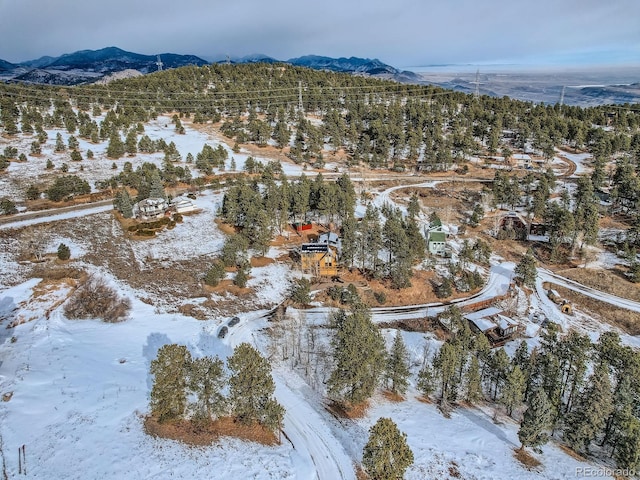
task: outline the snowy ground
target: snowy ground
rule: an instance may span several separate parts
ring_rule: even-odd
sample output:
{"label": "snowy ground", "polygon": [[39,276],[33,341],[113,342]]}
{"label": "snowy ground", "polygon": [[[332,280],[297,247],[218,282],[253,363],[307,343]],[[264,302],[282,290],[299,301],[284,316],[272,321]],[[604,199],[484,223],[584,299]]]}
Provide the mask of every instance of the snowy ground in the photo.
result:
{"label": "snowy ground", "polygon": [[[33,478],[195,478],[315,479],[355,478],[353,463],[359,461],[369,427],[381,416],[391,417],[406,434],[416,459],[406,475],[406,479],[455,478],[456,470],[465,479],[522,478],[562,479],[575,477],[575,468],[587,465],[570,458],[553,444],[544,447],[543,455],[535,455],[544,465],[535,471],[528,471],[512,456],[517,444],[517,424],[500,413],[495,423],[492,409],[457,409],[448,420],[432,405],[418,401],[412,388],[406,401],[397,404],[376,396],[365,418],[357,421],[337,421],[322,408],[321,400],[298,375],[280,366],[274,372],[277,398],[288,409],[284,427],[288,440],[273,448],[223,438],[215,446],[195,448],[145,435],[141,417],[147,412],[150,387],[149,364],[163,344],[174,342],[188,345],[194,355],[229,355],[232,346],[247,340],[263,346],[259,331],[267,325],[259,312],[242,315],[240,323],[224,341],[215,337],[220,321],[198,321],[188,317],[158,313],[155,308],[135,300],[130,320],[120,324],[106,324],[95,321],[69,321],[56,308],[47,320],[44,315],[45,306],[30,301],[37,279],[2,292],[0,315],[9,317],[27,309],[39,318],[12,329],[13,343],[7,338],[0,351],[0,386],[3,394],[12,393],[10,401],[0,403],[1,433],[6,467],[10,479],[18,474],[17,448],[25,444],[28,473]],[[414,373],[423,360],[425,335],[414,333],[403,333],[411,354]],[[121,293],[132,295],[125,286],[120,286]],[[387,341],[396,333],[386,330]]]}
{"label": "snowy ground", "polygon": [[[197,448],[145,435],[141,419],[147,413],[150,388],[149,364],[163,344],[175,342],[188,345],[193,354],[228,356],[235,345],[248,340],[267,354],[270,346],[264,310],[255,310],[254,304],[274,305],[284,299],[291,280],[296,275],[287,264],[276,262],[252,270],[248,286],[254,290],[252,301],[239,305],[241,320],[223,340],[217,338],[218,329],[230,319],[224,315],[206,321],[170,312],[163,299],[114,279],[101,265],[91,265],[88,259],[108,241],[116,239],[139,276],[168,268],[176,258],[200,264],[195,277],[221,248],[225,237],[213,221],[223,196],[220,192],[204,192],[195,200],[202,212],[184,217],[184,222],[145,241],[124,240],[118,224],[102,211],[79,213],[97,218],[101,229],[93,236],[58,230],[47,238],[46,252],[54,252],[61,241],[70,247],[74,264],[102,274],[133,302],[129,320],[119,324],[106,324],[94,320],[72,321],[65,318],[61,304],[70,292],[70,286],[50,287],[35,279],[24,280],[26,266],[17,259],[17,243],[25,240],[8,229],[0,242],[0,300],[0,393],[8,401],[0,402],[0,447],[8,478],[18,477],[18,448],[25,445],[27,474],[34,478],[162,478],[277,479],[330,480],[355,478],[354,465],[359,463],[369,427],[381,416],[391,417],[406,434],[416,460],[407,473],[406,479],[447,478],[484,479],[575,479],[577,467],[588,467],[565,454],[554,444],[545,446],[543,455],[534,455],[544,464],[536,470],[526,470],[512,455],[518,444],[516,422],[487,408],[458,408],[448,420],[432,405],[417,400],[414,378],[426,354],[433,355],[440,343],[430,335],[402,332],[411,356],[413,383],[405,401],[397,404],[376,395],[366,416],[358,421],[338,420],[324,409],[325,398],[283,362],[275,362],[276,397],[287,409],[284,425],[285,438],[281,446],[270,447],[224,438],[213,446]],[[168,116],[144,126],[148,136],[175,142],[184,159],[187,153],[198,154],[205,142],[215,148],[220,142],[229,152],[227,171],[233,156],[237,169],[241,169],[249,153],[234,153],[218,139],[185,126],[188,135],[176,134]],[[594,339],[608,327],[578,312],[575,317],[564,317],[541,290],[541,275],[537,294],[528,299],[518,298],[524,318],[528,304],[554,321],[586,332]],[[56,130],[52,130],[42,152],[53,158],[57,168],[65,160],[71,171],[95,182],[117,173],[103,160],[106,144],[92,145],[80,140],[80,150],[93,149],[97,160],[83,160],[84,171],[53,150]],[[16,179],[46,180],[45,156],[22,163],[12,162],[8,175],[0,176],[0,191],[19,198],[25,186]],[[486,286],[474,300],[501,295],[509,288],[514,263],[494,263]],[[442,306],[426,305],[404,311],[375,309],[374,320],[388,320],[433,315]],[[321,328],[331,311],[321,307],[303,312],[293,310],[289,313]],[[132,161],[134,168],[146,160],[160,165],[163,154],[140,155],[115,162]],[[397,186],[376,194],[373,201],[377,207],[393,202],[392,192],[405,186]],[[539,326],[530,320],[526,325],[530,345],[535,345]],[[298,165],[282,164],[288,176],[303,173]],[[60,223],[81,221],[72,214],[61,214]],[[640,346],[637,337],[622,336],[626,344]],[[201,305],[206,298],[189,298],[179,300]],[[284,252],[272,248],[268,256],[275,259]],[[396,330],[383,330],[389,344]],[[619,305],[621,300],[608,295],[604,300]],[[31,140],[25,136],[21,150],[27,150]],[[599,262],[608,263],[614,261],[602,253]],[[427,182],[417,187],[433,188],[437,182]],[[11,329],[4,328],[12,322],[21,324]],[[212,294],[210,300],[224,300]]]}

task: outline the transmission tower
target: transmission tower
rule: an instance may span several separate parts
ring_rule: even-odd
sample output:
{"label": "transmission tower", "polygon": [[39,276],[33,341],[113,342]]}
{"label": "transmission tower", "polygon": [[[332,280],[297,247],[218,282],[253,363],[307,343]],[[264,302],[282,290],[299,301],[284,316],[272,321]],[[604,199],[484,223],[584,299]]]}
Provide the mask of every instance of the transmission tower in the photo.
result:
{"label": "transmission tower", "polygon": [[160,55],[157,55],[157,59],[156,64],[158,68],[158,71],[162,71],[163,67],[163,61],[162,63]]}
{"label": "transmission tower", "polygon": [[302,90],[302,83],[303,82],[299,81],[298,90],[299,88],[299,101],[298,108],[301,113],[303,110]]}
{"label": "transmission tower", "polygon": [[566,86],[563,86],[560,97],[559,101],[559,105],[560,107],[563,106],[564,99]]}
{"label": "transmission tower", "polygon": [[475,82],[470,82],[475,84],[474,99],[478,100],[479,99],[480,91],[479,72],[479,68],[476,72]]}

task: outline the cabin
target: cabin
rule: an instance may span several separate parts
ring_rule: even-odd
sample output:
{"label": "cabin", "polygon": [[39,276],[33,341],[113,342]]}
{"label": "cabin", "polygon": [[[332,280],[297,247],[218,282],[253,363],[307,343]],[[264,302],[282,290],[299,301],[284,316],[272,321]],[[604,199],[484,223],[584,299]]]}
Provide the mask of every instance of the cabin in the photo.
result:
{"label": "cabin", "polygon": [[516,161],[517,165],[522,168],[528,169],[532,169],[533,168],[531,155],[525,154],[520,154],[516,153],[511,155],[511,158]]}
{"label": "cabin", "polygon": [[508,234],[513,232],[513,237],[518,240],[523,240],[527,239],[528,227],[527,223],[521,215],[516,212],[512,211],[501,217],[498,224],[498,232],[504,232]]}
{"label": "cabin", "polygon": [[325,243],[303,243],[300,248],[301,267],[303,272],[317,276],[336,276],[338,273],[338,253],[336,249]]}
{"label": "cabin", "polygon": [[429,231],[428,236],[428,249],[430,254],[440,256],[445,256],[446,252],[446,234],[441,231]]}
{"label": "cabin", "polygon": [[169,208],[169,205],[165,199],[161,198],[148,198],[136,203],[133,207],[133,213],[135,218],[143,220],[155,219],[163,217],[165,213]]}
{"label": "cabin", "polygon": [[197,206],[195,204],[192,199],[185,197],[177,197],[172,200],[170,205],[173,210],[177,213],[188,213],[197,210]]}
{"label": "cabin", "polygon": [[494,347],[502,345],[509,340],[519,332],[520,328],[519,324],[512,319],[502,314],[502,310],[495,307],[489,307],[478,311],[464,314],[464,317],[469,323],[471,330],[477,333],[483,333]]}

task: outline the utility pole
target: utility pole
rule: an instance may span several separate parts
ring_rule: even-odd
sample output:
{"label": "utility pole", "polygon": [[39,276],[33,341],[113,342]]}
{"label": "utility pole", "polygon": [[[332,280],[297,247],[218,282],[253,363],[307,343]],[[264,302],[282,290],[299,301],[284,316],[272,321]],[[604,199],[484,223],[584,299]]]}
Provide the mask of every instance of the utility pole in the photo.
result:
{"label": "utility pole", "polygon": [[160,55],[157,55],[157,59],[156,64],[158,68],[158,71],[162,71],[163,69],[163,61],[162,63]]}

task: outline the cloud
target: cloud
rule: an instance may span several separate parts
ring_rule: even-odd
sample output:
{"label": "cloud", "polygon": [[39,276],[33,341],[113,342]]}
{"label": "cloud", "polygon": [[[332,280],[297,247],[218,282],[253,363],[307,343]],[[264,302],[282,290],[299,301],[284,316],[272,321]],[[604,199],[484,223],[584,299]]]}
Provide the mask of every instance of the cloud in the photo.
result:
{"label": "cloud", "polygon": [[640,3],[636,0],[538,0],[534,2],[518,2],[511,0],[402,0],[395,2],[371,0],[365,4],[334,0],[315,2],[301,0],[245,1],[157,0],[152,3],[132,0],[112,0],[100,2],[81,0],[3,0],[0,4],[0,58],[12,61],[21,61],[45,55],[58,55],[82,49],[95,49],[113,45],[128,50],[149,54],[165,52],[188,53],[204,56],[219,54],[241,55],[262,53],[283,59],[310,53],[332,56],[358,56],[375,57],[397,66],[443,63],[485,62],[509,59],[543,59],[575,52],[583,58],[591,51],[625,52],[626,57],[640,54]]}

